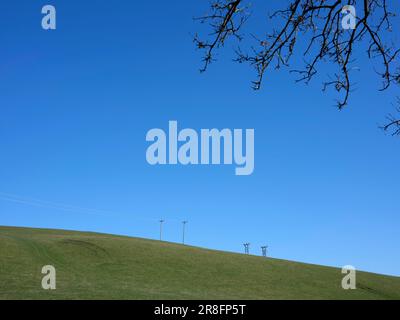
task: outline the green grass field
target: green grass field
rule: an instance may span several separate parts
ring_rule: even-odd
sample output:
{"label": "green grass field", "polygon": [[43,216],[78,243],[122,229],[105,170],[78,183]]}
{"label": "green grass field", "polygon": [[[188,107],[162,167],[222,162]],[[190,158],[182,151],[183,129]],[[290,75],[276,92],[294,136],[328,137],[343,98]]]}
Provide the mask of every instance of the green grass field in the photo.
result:
{"label": "green grass field", "polygon": [[[103,234],[67,231],[6,227],[0,227],[0,299],[400,299],[400,278],[361,272],[357,272],[357,290],[342,290],[341,285],[342,274],[340,269],[254,256],[209,250],[165,242]],[[54,265],[57,271],[57,290],[42,290],[41,285],[42,276],[41,271],[43,265]]]}

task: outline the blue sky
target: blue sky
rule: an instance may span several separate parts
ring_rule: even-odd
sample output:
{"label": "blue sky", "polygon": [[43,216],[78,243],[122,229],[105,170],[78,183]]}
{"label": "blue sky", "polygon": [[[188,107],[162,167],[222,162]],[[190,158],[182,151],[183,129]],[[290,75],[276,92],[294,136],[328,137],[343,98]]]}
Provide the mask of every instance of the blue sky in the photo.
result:
{"label": "blue sky", "polygon": [[[378,93],[379,80],[375,75],[372,64],[360,54],[359,63],[363,70],[353,74],[357,84],[347,108],[340,112],[335,109],[333,92],[321,92],[321,82],[317,79],[309,85],[294,84],[294,76],[285,71],[268,73],[261,91],[255,92],[249,87],[255,73],[246,66],[232,63],[231,44],[219,53],[218,59],[204,75],[199,73],[201,54],[194,49],[191,36],[200,28],[191,18],[206,11],[206,4],[186,1],[2,1],[0,5],[0,38],[2,44],[0,66],[0,225],[8,225],[88,230],[158,239],[160,217],[165,219],[164,238],[169,241],[181,241],[181,220],[188,219],[187,242],[197,246],[243,252],[242,242],[251,242],[251,253],[261,254],[260,246],[268,243],[272,257],[336,266],[352,265],[359,269],[380,273],[400,275],[399,159],[400,140],[386,135],[377,127],[392,110],[398,87]],[[250,176],[234,176],[234,166],[149,166],[146,161],[146,132],[153,128],[167,129],[169,120],[177,120],[180,128],[255,128],[255,172]],[[41,30],[41,6],[52,3],[57,8],[57,31]],[[252,24],[267,29],[271,27],[262,17]],[[34,206],[29,198],[50,202],[45,205]],[[60,210],[58,203],[79,207],[71,210]],[[254,15],[259,17],[265,12],[260,10]]]}

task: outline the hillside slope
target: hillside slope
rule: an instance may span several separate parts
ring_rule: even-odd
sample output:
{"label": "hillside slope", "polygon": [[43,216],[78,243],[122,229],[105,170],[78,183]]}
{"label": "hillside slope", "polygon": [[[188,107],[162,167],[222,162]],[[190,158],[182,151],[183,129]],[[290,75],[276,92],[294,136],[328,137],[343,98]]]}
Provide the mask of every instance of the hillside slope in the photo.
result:
{"label": "hillside slope", "polygon": [[[0,299],[400,299],[400,278],[360,272],[357,273],[357,290],[342,290],[341,285],[342,274],[340,269],[267,258],[202,249],[164,242],[102,234],[54,230],[4,227],[0,227]],[[54,265],[57,271],[57,290],[46,291],[41,288],[41,268],[45,265]]]}

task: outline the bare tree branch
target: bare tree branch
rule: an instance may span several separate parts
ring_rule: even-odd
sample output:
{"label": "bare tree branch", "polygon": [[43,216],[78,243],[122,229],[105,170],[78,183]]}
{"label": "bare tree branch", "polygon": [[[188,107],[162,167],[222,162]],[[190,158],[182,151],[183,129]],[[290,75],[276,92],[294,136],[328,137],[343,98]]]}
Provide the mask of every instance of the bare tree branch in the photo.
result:
{"label": "bare tree branch", "polygon": [[[284,66],[290,67],[293,54],[296,48],[301,47],[298,43],[306,44],[305,49],[298,53],[303,55],[305,60],[303,68],[289,70],[299,75],[297,81],[310,82],[317,73],[320,64],[330,63],[336,68],[336,72],[330,76],[330,80],[323,82],[323,90],[333,86],[340,96],[336,104],[340,110],[347,105],[352,88],[351,71],[355,69],[354,64],[356,60],[353,54],[357,43],[363,43],[367,45],[366,55],[372,60],[377,60],[380,66],[377,76],[383,81],[380,90],[385,90],[393,83],[400,83],[399,61],[400,49],[388,42],[388,36],[392,29],[391,19],[396,15],[390,11],[388,0],[290,0],[289,6],[270,15],[270,19],[280,19],[283,23],[282,27],[270,31],[260,39],[254,36],[255,43],[246,50],[239,48],[236,52],[236,61],[240,63],[247,63],[256,70],[256,79],[252,82],[254,90],[260,89],[265,75],[269,68],[280,68]],[[216,0],[211,5],[211,13],[197,19],[212,27],[213,32],[208,36],[208,40],[201,40],[197,34],[194,40],[198,48],[205,51],[204,65],[200,71],[205,71],[214,57],[215,50],[222,46],[229,38],[244,39],[239,33],[248,17],[245,4],[248,0]],[[358,9],[354,28],[347,30],[342,27],[342,20],[345,14],[349,14],[348,6],[352,6]],[[399,124],[394,118],[388,128]]]}
{"label": "bare tree branch", "polygon": [[[400,118],[395,117],[392,113],[387,116],[387,121],[389,122],[385,125],[380,127],[386,132],[390,132],[392,136],[400,135]],[[399,107],[397,107],[397,113],[399,113],[400,115],[400,98],[398,98],[398,101]]]}
{"label": "bare tree branch", "polygon": [[204,65],[200,71],[202,72],[206,71],[207,67],[213,60],[214,49],[224,45],[226,38],[233,36],[240,40],[242,39],[238,32],[247,19],[246,15],[244,15],[245,10],[238,7],[240,6],[241,0],[233,0],[231,1],[216,1],[211,4],[211,13],[209,14],[195,19],[200,21],[202,23],[208,22],[212,29],[211,38],[214,39],[210,42],[200,40],[198,36],[195,36],[194,41],[197,47],[206,51],[203,59]]}

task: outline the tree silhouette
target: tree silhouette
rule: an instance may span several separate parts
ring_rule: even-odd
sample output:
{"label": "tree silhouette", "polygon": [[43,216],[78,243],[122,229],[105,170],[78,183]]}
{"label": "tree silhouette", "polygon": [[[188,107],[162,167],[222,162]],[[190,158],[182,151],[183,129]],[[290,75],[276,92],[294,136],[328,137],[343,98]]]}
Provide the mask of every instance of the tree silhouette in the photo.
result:
{"label": "tree silhouette", "polygon": [[[256,78],[252,83],[252,87],[256,90],[260,89],[266,72],[271,68],[291,67],[293,53],[304,55],[304,65],[300,69],[290,69],[291,72],[298,74],[297,81],[303,81],[307,83],[316,75],[320,65],[330,63],[336,67],[336,72],[330,74],[328,80],[323,82],[323,91],[332,86],[338,92],[337,106],[340,110],[347,105],[352,88],[351,71],[355,69],[354,64],[356,60],[354,57],[355,45],[362,42],[366,44],[366,54],[369,59],[378,61],[380,67],[376,71],[377,75],[382,81],[382,85],[378,90],[385,90],[390,87],[392,83],[400,84],[400,69],[398,59],[400,51],[389,39],[392,28],[391,20],[395,17],[387,0],[290,0],[287,7],[272,13],[269,17],[281,27],[267,31],[266,35],[260,38],[254,35],[250,37],[252,42],[245,51],[242,43],[249,38],[241,34],[242,28],[250,17],[248,0],[214,0],[210,5],[208,14],[194,19],[207,25],[211,32],[203,38],[196,34],[194,40],[197,48],[204,51],[202,72],[206,71],[209,66],[215,59],[215,51],[224,45],[228,39],[234,38],[242,44],[235,52],[236,56],[235,61],[242,63],[247,63],[256,70]],[[388,131],[394,129],[394,134],[400,135],[400,119],[396,119],[393,115],[388,115],[389,123],[382,128]],[[353,18],[354,24],[349,28],[343,25],[345,17]],[[362,12],[352,12],[353,7]],[[299,46],[301,51],[295,51]]]}

